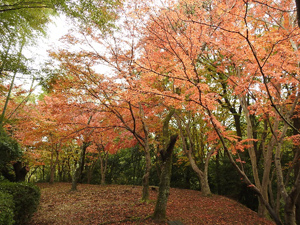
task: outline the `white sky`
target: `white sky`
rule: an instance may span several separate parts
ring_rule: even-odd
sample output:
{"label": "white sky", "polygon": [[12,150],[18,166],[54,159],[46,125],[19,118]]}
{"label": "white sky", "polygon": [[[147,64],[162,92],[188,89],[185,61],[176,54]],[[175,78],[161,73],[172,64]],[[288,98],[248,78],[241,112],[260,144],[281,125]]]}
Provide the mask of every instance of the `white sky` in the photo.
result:
{"label": "white sky", "polygon": [[44,38],[42,37],[37,40],[36,46],[33,46],[27,47],[24,53],[26,56],[35,58],[38,61],[44,62],[43,61],[48,58],[48,54],[47,51],[56,47],[59,45],[59,39],[68,32],[68,24],[65,17],[63,16],[59,16],[61,17],[55,17],[53,18],[53,22],[48,25],[47,33],[47,37]]}
{"label": "white sky", "polygon": [[[28,58],[33,60],[34,61],[30,63],[30,67],[36,70],[37,70],[41,69],[41,65],[45,63],[46,61],[50,59],[48,55],[48,50],[55,49],[62,44],[58,40],[68,32],[70,26],[68,24],[65,16],[61,16],[59,17],[55,17],[53,18],[53,22],[49,23],[47,31],[47,36],[45,37],[41,37],[36,39],[36,43],[32,46],[26,46],[23,51],[24,55]],[[28,78],[30,77],[23,77],[25,78],[18,77],[17,81],[16,79],[16,84],[25,84],[25,88],[29,90],[32,80]],[[39,92],[39,89],[36,91],[34,92]]]}

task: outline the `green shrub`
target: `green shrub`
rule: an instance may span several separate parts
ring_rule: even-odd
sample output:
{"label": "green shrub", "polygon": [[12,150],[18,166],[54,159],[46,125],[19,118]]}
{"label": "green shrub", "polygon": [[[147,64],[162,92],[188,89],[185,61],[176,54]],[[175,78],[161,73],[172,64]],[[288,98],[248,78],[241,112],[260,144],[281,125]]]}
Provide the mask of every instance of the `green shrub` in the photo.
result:
{"label": "green shrub", "polygon": [[13,200],[15,205],[14,215],[14,219],[16,222],[16,224],[22,224],[28,222],[31,218],[34,212],[36,212],[39,203],[40,197],[40,189],[36,186],[32,184],[22,182],[22,183],[1,182],[3,183],[0,183],[0,191],[9,193],[13,196]]}
{"label": "green shrub", "polygon": [[21,157],[22,153],[20,146],[16,140],[14,139],[9,135],[7,133],[1,126],[0,129],[0,169],[1,169],[6,166],[6,164],[10,162],[11,161],[15,160],[20,157]]}
{"label": "green shrub", "polygon": [[15,221],[14,220],[14,210],[15,206],[14,204],[13,197],[11,194],[4,192],[0,192],[0,224],[13,225]]}

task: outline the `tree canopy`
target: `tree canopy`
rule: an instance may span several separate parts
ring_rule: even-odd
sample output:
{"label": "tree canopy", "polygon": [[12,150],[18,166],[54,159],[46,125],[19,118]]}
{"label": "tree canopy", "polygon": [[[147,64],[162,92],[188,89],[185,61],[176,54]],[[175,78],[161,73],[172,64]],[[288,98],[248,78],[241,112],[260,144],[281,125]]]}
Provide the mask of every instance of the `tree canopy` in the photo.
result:
{"label": "tree canopy", "polygon": [[[165,1],[159,4],[147,1],[130,1],[122,3],[108,1],[48,2],[43,8],[51,9],[60,10],[80,22],[80,29],[71,31],[64,38],[64,47],[49,53],[57,66],[43,84],[46,89],[39,101],[28,103],[16,114],[12,134],[25,147],[29,161],[35,169],[48,167],[50,183],[55,180],[55,174],[67,174],[72,178],[74,190],[78,181],[90,180],[98,162],[103,184],[114,162],[120,166],[126,164],[114,160],[119,151],[131,149],[133,157],[140,159],[135,168],[143,168],[144,172],[140,180],[143,187],[142,199],[148,202],[150,182],[159,182],[159,192],[154,217],[158,221],[165,221],[169,187],[172,183],[172,169],[182,165],[185,172],[194,170],[203,195],[210,197],[213,191],[221,192],[221,167],[230,173],[234,169],[243,187],[256,196],[256,209],[261,216],[270,217],[278,224],[295,224],[300,221],[300,164],[299,137],[300,133],[299,112],[299,50],[300,32],[297,22],[297,12],[295,2],[291,0],[271,1],[249,1],[221,0],[196,2],[186,1]],[[0,12],[0,16],[7,13],[28,12],[11,3],[12,9]],[[136,147],[142,151],[143,157],[139,158],[136,153]],[[39,31],[32,25],[28,25],[32,30]],[[7,37],[7,48],[11,43]],[[11,92],[3,88],[3,93]],[[14,45],[17,49],[22,45]],[[152,174],[155,166],[156,174]],[[31,10],[38,10],[32,6]]]}

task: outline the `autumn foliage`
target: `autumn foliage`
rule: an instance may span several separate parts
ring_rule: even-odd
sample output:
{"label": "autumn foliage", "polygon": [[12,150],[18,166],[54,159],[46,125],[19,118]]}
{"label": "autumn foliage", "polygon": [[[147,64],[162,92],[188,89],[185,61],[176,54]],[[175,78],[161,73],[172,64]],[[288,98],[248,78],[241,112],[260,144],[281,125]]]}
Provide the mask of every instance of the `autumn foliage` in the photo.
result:
{"label": "autumn foliage", "polygon": [[[119,9],[120,17],[116,23],[119,27],[105,33],[92,24],[70,31],[62,40],[64,47],[50,52],[54,64],[58,64],[57,72],[44,81],[45,93],[38,101],[28,103],[15,116],[16,120],[6,126],[14,128],[13,135],[20,141],[25,151],[24,159],[31,167],[31,176],[38,170],[44,175],[45,165],[49,168],[49,179],[52,184],[56,177],[73,177],[73,182],[91,181],[93,172],[99,163],[102,184],[105,183],[110,154],[118,154],[120,150],[137,146],[143,152],[143,176],[141,180],[143,201],[148,202],[150,195],[149,187],[151,170],[156,167],[157,179],[166,171],[166,178],[161,178],[160,192],[168,193],[170,182],[162,186],[164,179],[170,179],[172,163],[195,171],[203,196],[212,196],[211,186],[220,188],[219,175],[220,157],[237,172],[240,179],[258,198],[257,209],[260,216],[270,217],[278,224],[294,224],[300,221],[300,191],[299,138],[300,132],[299,109],[299,34],[294,1],[288,0],[237,1],[233,0],[196,1],[164,1],[160,3],[148,1],[128,1]],[[171,142],[173,147],[168,159],[171,164],[166,167],[166,156]],[[217,169],[212,172],[212,162]],[[172,161],[172,156],[176,156],[177,162]]]}

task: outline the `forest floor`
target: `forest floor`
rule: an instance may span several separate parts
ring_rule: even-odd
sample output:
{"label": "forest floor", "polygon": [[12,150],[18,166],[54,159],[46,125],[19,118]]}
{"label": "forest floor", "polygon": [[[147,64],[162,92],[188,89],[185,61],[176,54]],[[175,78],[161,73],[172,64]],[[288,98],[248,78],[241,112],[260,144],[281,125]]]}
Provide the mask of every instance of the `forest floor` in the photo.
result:
{"label": "forest floor", "polygon": [[[142,203],[140,200],[142,191],[142,187],[138,186],[108,185],[104,186],[83,184],[78,184],[78,191],[70,192],[71,183],[58,183],[51,185],[45,183],[37,184],[41,189],[41,199],[38,211],[34,215],[30,225],[76,225],[133,224],[138,224],[142,225],[151,224],[156,224],[151,220],[151,216],[154,210],[157,191],[151,189],[150,203]],[[274,223],[265,219],[261,218],[254,212],[237,202],[222,196],[214,195],[211,197],[202,197],[201,192],[197,191],[171,188],[168,204],[167,215],[167,219],[173,221],[180,221],[186,225],[195,225],[240,224],[251,225],[253,224],[270,225]],[[158,223],[164,225],[168,223]]]}

